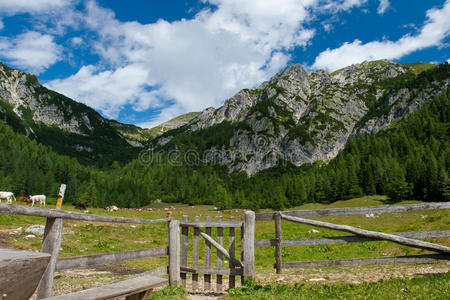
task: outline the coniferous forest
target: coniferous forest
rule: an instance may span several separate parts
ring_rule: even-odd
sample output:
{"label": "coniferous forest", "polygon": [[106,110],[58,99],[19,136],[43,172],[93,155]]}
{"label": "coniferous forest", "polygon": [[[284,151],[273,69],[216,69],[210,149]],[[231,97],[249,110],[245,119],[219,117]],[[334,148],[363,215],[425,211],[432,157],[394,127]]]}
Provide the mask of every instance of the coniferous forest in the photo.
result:
{"label": "coniferous forest", "polygon": [[288,208],[307,202],[317,202],[326,203],[357,196],[379,194],[388,195],[392,202],[408,199],[428,201],[450,201],[450,191],[449,167],[450,161],[450,88],[420,110],[410,114],[408,118],[375,135],[359,136],[353,138],[336,158],[328,162],[317,162],[296,167],[288,163],[282,163],[277,167],[260,172],[250,178],[244,173],[230,173],[223,167],[216,165],[179,166],[172,164],[164,154],[155,154],[150,160],[136,159],[123,166],[116,163],[101,169],[82,165],[76,159],[56,154],[51,148],[35,142],[0,122],[0,189],[13,191],[17,195],[39,194],[56,195],[60,183],[67,183],[66,202],[80,201],[96,208],[112,204],[122,207],[138,207],[148,205],[157,198],[167,202],[181,202],[191,204],[213,204],[221,208],[242,207],[256,210],[260,208]]}

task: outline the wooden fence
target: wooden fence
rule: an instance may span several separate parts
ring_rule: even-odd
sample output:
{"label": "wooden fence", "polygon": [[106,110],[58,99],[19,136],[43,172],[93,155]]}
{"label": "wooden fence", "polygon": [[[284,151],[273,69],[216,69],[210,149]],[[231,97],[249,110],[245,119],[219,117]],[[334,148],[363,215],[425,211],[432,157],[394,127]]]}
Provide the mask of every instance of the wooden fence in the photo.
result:
{"label": "wooden fence", "polygon": [[[130,251],[126,251],[64,258],[58,258],[61,244],[63,228],[62,223],[63,219],[79,220],[84,221],[141,224],[153,224],[167,222],[170,224],[179,221],[173,221],[166,219],[149,220],[96,215],[73,212],[58,209],[53,210],[42,208],[17,205],[11,205],[4,203],[0,203],[0,213],[12,214],[43,217],[47,218],[41,250],[42,252],[51,254],[51,259],[38,287],[37,299],[41,299],[51,297],[53,293],[53,286],[54,272],[57,270],[63,270],[77,268],[89,267],[137,259],[168,256],[170,245],[169,241],[169,247],[154,248]],[[148,272],[148,274],[157,275],[167,274],[168,266],[163,266]],[[175,282],[178,275],[172,274],[171,281]],[[178,238],[180,236],[175,236],[171,237],[169,232],[169,240]]]}
{"label": "wooden fence", "polygon": [[[229,287],[235,287],[235,276],[241,276],[241,281],[244,282],[246,277],[254,277],[254,213],[249,211],[244,214],[242,221],[235,221],[233,217],[228,221],[223,221],[223,217],[218,217],[217,222],[212,222],[211,217],[206,217],[206,222],[200,222],[198,215],[193,222],[189,222],[188,216],[184,216],[180,225],[182,227],[181,268],[181,280],[183,285],[187,286],[187,274],[192,273],[192,288],[195,290],[199,288],[199,275],[204,275],[204,290],[211,290],[211,276],[216,275],[216,291],[223,291],[223,276],[229,276]],[[241,261],[235,257],[236,247],[236,228],[241,228]],[[205,253],[203,257],[204,265],[202,268],[199,264],[200,251],[199,250],[199,237],[203,237]],[[193,228],[192,243],[192,266],[188,266],[189,238],[189,229]],[[224,246],[224,228],[228,228],[228,251]],[[216,248],[216,266],[212,268],[212,254],[211,247]],[[216,229],[217,241],[212,238],[212,228]]]}
{"label": "wooden fence", "polygon": [[[51,260],[38,288],[38,299],[52,296],[54,271],[95,266],[143,258],[169,256],[169,264],[149,272],[154,275],[168,274],[170,285],[187,284],[188,274],[191,275],[193,289],[199,288],[199,275],[203,275],[205,290],[211,290],[211,275],[216,276],[216,290],[223,290],[223,276],[229,276],[229,287],[235,287],[236,276],[240,276],[243,283],[247,277],[255,277],[255,264],[254,247],[275,247],[275,268],[279,274],[283,268],[299,268],[396,263],[429,263],[449,259],[450,248],[443,246],[413,239],[450,237],[450,230],[437,231],[403,232],[389,234],[368,231],[348,226],[307,219],[313,217],[392,213],[423,210],[450,209],[450,202],[403,205],[309,210],[263,213],[256,214],[246,210],[241,221],[237,221],[232,218],[227,222],[220,218],[213,222],[209,216],[202,222],[198,216],[191,222],[186,215],[181,221],[164,218],[152,220],[105,216],[59,210],[62,200],[62,195],[58,201],[58,208],[54,210],[25,206],[0,203],[0,213],[43,217],[47,218],[41,251],[51,254]],[[98,222],[145,224],[168,223],[168,246],[155,248],[63,258],[58,258],[62,235],[62,219]],[[297,262],[282,262],[281,247],[332,244],[388,240],[406,245],[436,251],[442,254],[408,256]],[[345,236],[316,238],[282,239],[281,224],[282,220],[329,228],[353,233],[358,236]],[[255,221],[274,220],[276,238],[255,240]],[[240,259],[236,258],[237,242],[236,229],[240,230]],[[204,242],[205,253],[202,257],[200,251],[200,236]],[[224,245],[224,239],[228,235],[228,245]],[[216,264],[213,263],[213,253],[216,253]],[[200,257],[205,263],[200,267]],[[193,259],[188,261],[189,252]],[[189,240],[192,235],[192,248]],[[217,237],[217,241],[213,237],[213,232]]]}
{"label": "wooden fence", "polygon": [[[368,207],[344,208],[338,208],[318,210],[304,210],[281,212],[261,213],[256,215],[256,220],[274,220],[275,230],[275,239],[265,239],[255,240],[255,247],[275,247],[275,266],[277,273],[281,273],[283,268],[300,268],[361,265],[398,263],[431,263],[449,259],[449,254],[450,248],[440,245],[414,240],[415,239],[450,237],[450,230],[438,231],[404,232],[389,234],[368,231],[344,225],[339,225],[306,219],[305,218],[331,216],[337,216],[371,214],[392,213],[425,210],[446,209],[450,209],[450,202],[444,202],[442,203],[433,203]],[[441,254],[422,255],[391,257],[367,258],[314,261],[294,262],[282,263],[282,247],[349,243],[358,242],[376,241],[378,240],[388,240],[410,246],[440,252]],[[282,239],[281,225],[283,220],[355,233],[358,236],[346,236],[315,238]]]}

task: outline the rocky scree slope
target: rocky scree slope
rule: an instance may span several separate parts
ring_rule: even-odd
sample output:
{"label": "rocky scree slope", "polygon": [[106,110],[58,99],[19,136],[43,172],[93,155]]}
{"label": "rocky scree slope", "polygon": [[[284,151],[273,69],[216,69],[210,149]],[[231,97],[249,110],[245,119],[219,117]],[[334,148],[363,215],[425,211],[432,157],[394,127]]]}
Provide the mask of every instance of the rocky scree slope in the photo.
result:
{"label": "rocky scree slope", "polygon": [[[184,126],[167,132],[155,141],[156,146],[163,149],[179,151],[197,150],[197,160],[204,162],[215,162],[227,166],[230,171],[241,171],[252,174],[288,161],[298,166],[317,161],[326,161],[335,157],[344,147],[352,136],[360,134],[374,134],[400,120],[446,89],[450,81],[448,65],[430,82],[418,79],[425,72],[433,72],[441,67],[430,64],[401,64],[383,60],[352,65],[331,74],[322,70],[307,73],[301,65],[292,65],[255,89],[251,90],[242,90],[225,102],[223,106],[217,109],[211,108],[206,109]],[[193,154],[189,154],[192,163]]]}
{"label": "rocky scree slope", "polygon": [[36,77],[0,63],[0,120],[14,128],[14,130],[25,134],[29,137],[52,147],[56,152],[78,158],[82,163],[104,163],[108,164],[115,160],[120,161],[128,161],[137,155],[151,137],[148,131],[139,127],[105,119],[93,109],[87,106],[46,88],[40,84]]}

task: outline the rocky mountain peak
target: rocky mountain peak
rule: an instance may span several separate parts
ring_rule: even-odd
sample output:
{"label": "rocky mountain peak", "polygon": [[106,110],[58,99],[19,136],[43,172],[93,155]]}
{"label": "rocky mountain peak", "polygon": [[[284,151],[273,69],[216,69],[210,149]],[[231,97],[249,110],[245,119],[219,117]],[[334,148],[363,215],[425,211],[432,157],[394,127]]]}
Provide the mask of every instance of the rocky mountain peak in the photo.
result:
{"label": "rocky mountain peak", "polygon": [[[405,85],[406,79],[396,79],[404,75],[412,79],[418,74],[417,70],[433,69],[435,65],[422,65],[418,66],[401,64],[383,60],[352,65],[332,73],[320,70],[308,74],[302,66],[297,64],[290,66],[253,90],[243,89],[217,109],[208,108],[190,122],[186,128],[188,132],[200,132],[213,126],[222,126],[226,120],[235,129],[229,133],[229,141],[212,149],[227,148],[226,152],[218,152],[214,159],[228,166],[231,171],[245,171],[248,175],[276,165],[281,161],[289,161],[298,166],[305,163],[334,158],[354,134],[375,133],[389,126],[394,120],[398,120],[421,106],[418,104],[429,101],[448,86],[449,78],[433,83],[430,88],[417,91],[406,86],[402,89],[389,87],[395,85],[387,81]],[[169,142],[177,144],[176,136]]]}

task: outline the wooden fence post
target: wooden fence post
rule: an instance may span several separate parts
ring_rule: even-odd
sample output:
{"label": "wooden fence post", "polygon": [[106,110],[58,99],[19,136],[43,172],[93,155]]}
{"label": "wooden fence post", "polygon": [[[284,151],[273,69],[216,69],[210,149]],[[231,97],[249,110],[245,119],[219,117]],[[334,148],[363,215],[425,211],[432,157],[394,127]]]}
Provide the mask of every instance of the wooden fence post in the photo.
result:
{"label": "wooden fence post", "polygon": [[255,213],[252,211],[247,211],[244,213],[243,232],[243,239],[242,243],[243,255],[243,263],[244,267],[243,269],[243,273],[245,280],[249,277],[254,279],[255,275],[255,263],[254,250],[255,228]]}
{"label": "wooden fence post", "polygon": [[[193,268],[197,268],[198,267],[199,255],[199,233],[200,229],[196,227],[194,228],[193,243]],[[192,286],[193,290],[199,289],[198,288],[198,274],[192,274]],[[200,220],[199,216],[195,216],[195,222],[199,222]]]}
{"label": "wooden fence post", "polygon": [[[54,275],[56,264],[58,259],[62,236],[62,232],[63,222],[62,218],[47,218],[44,232],[44,236],[41,248],[41,252],[51,254],[51,258],[45,271],[42,277],[37,290],[37,299],[41,299],[51,297],[53,293],[53,287]],[[66,184],[61,184],[58,195],[58,200],[57,204],[59,204],[56,209],[60,209],[62,204],[66,187]]]}
{"label": "wooden fence post", "polygon": [[169,229],[169,283],[171,286],[175,286],[179,285],[180,279],[180,231],[179,227],[180,223],[178,220],[170,220],[168,225]]}
{"label": "wooden fence post", "polygon": [[[229,250],[230,256],[235,257],[235,229],[234,227],[230,227],[229,232]],[[234,275],[230,275],[229,278],[229,288],[235,288],[235,277]],[[236,269],[235,268],[233,260],[230,260],[229,263],[230,269],[232,270]],[[234,221],[234,217],[230,217],[230,221]]]}
{"label": "wooden fence post", "polygon": [[[181,248],[181,252],[180,265],[183,267],[187,267],[187,263],[188,245],[189,227],[182,227],[181,230],[182,235]],[[183,272],[180,274],[181,280],[181,282],[184,287],[186,287],[186,283],[187,273]],[[189,217],[187,215],[183,215],[182,217],[182,221],[184,222],[188,222],[189,221]]]}
{"label": "wooden fence post", "polygon": [[281,275],[282,271],[282,258],[281,243],[282,239],[281,234],[281,222],[282,218],[280,212],[278,212],[274,215],[275,223],[275,233],[276,237],[275,241],[276,241],[275,249],[276,269],[276,273]]}
{"label": "wooden fence post", "polygon": [[[221,227],[217,227],[217,241],[219,245],[223,246],[223,228]],[[222,279],[223,279],[222,275],[218,274],[216,278],[216,291],[221,292],[222,290]],[[217,249],[217,268],[222,268],[223,262],[223,255]],[[218,222],[222,222],[223,221],[223,217],[221,216],[219,216],[217,220]]]}
{"label": "wooden fence post", "polygon": [[[205,239],[205,249],[204,266],[209,269],[211,266],[211,243]],[[205,274],[204,277],[204,290],[209,291],[211,288],[211,274]],[[206,227],[205,230],[206,234],[210,236],[212,231],[211,227]],[[211,216],[207,216],[206,218],[206,222],[210,222],[212,221]]]}

